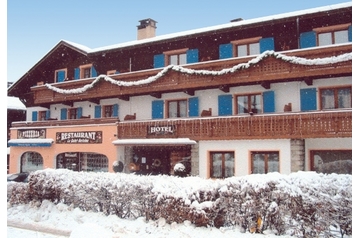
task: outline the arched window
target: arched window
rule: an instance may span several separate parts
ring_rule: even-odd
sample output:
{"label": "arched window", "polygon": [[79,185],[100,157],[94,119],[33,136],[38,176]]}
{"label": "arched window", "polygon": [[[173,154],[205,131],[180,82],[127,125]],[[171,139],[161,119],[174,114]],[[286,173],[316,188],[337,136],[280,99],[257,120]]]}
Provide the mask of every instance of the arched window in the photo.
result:
{"label": "arched window", "polygon": [[29,151],[31,152],[25,152],[21,157],[21,172],[30,172],[43,169],[43,157],[39,153]]}

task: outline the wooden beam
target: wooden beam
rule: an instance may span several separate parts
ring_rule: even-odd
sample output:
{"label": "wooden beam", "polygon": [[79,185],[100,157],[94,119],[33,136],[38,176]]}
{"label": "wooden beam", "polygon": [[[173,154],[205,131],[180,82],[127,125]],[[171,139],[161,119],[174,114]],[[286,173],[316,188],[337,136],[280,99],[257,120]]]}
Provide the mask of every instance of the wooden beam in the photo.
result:
{"label": "wooden beam", "polygon": [[268,82],[262,82],[261,85],[263,87],[266,89],[270,89],[270,83]]}
{"label": "wooden beam", "polygon": [[90,102],[98,105],[99,103],[100,105],[100,99],[96,98],[91,98],[87,100]]}
{"label": "wooden beam", "polygon": [[125,101],[129,101],[130,100],[130,96],[128,95],[122,95],[118,96],[118,98]]}
{"label": "wooden beam", "polygon": [[152,95],[150,96],[160,99],[162,95],[162,94],[158,92],[153,92],[149,94]]}
{"label": "wooden beam", "polygon": [[309,86],[313,85],[313,79],[311,78],[306,77],[305,79],[304,77],[304,82]]}
{"label": "wooden beam", "polygon": [[193,89],[188,89],[184,90],[185,93],[191,96],[194,96],[195,94],[195,90]]}
{"label": "wooden beam", "polygon": [[229,92],[230,91],[230,87],[227,85],[221,85],[220,84],[219,89],[224,92]]}
{"label": "wooden beam", "polygon": [[63,101],[62,104],[72,107],[73,107],[73,101]]}

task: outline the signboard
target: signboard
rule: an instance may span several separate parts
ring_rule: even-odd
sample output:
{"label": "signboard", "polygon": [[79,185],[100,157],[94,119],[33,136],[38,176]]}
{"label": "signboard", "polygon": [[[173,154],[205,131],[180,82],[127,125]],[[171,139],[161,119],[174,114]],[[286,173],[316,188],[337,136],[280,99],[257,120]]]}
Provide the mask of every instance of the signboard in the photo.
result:
{"label": "signboard", "polygon": [[175,132],[175,127],[174,125],[170,125],[168,126],[148,126],[147,130],[147,134],[150,135],[173,135]]}
{"label": "signboard", "polygon": [[45,139],[46,137],[46,130],[44,129],[25,129],[23,130],[19,129],[18,131],[17,138],[20,139]]}
{"label": "signboard", "polygon": [[56,143],[63,144],[91,144],[102,143],[102,131],[83,131],[79,132],[57,132],[56,135]]}

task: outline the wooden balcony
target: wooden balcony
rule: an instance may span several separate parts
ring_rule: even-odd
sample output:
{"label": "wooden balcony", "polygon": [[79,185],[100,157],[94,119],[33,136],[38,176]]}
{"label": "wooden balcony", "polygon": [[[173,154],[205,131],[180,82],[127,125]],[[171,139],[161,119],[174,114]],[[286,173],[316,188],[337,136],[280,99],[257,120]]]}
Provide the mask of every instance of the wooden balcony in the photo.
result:
{"label": "wooden balcony", "polygon": [[[262,114],[238,116],[214,117],[158,120],[142,121],[120,122],[118,128],[118,139],[167,137],[172,138],[189,138],[193,140],[220,140],[263,139],[293,139],[316,138],[325,138],[352,137],[352,110],[345,111],[314,112],[300,113]],[[167,133],[156,135],[149,133],[149,129],[154,127],[161,128],[165,128],[169,127],[173,129],[173,133]]]}
{"label": "wooden balcony", "polygon": [[[352,74],[352,60],[338,63],[319,65],[304,65],[294,64],[272,57],[267,57],[251,67],[223,75],[186,74],[175,71],[169,71],[161,78],[149,84],[126,87],[127,86],[119,86],[103,80],[95,84],[96,85],[83,93],[63,94],[51,90],[44,85],[35,86],[31,88],[33,95],[34,105],[48,107],[48,105],[56,103],[63,103],[69,105],[77,101],[92,101],[98,104],[100,99],[111,98],[117,98],[129,100],[131,96],[142,95],[151,95],[160,98],[162,93],[173,92],[185,92],[191,95],[197,90],[201,90],[211,88],[219,88],[224,90],[234,86],[257,84],[261,84],[264,88],[269,88],[271,83],[298,80],[304,81],[308,84],[312,84],[312,80],[319,78],[346,76]],[[352,44],[325,47],[320,47],[301,50],[289,51],[283,52],[284,55],[301,57],[310,59],[330,57],[352,52]],[[184,67],[197,70],[208,70],[217,71],[230,68],[241,63],[246,63],[254,57],[243,57],[224,60],[216,60],[187,65]],[[132,82],[147,79],[160,73],[162,69],[149,69],[141,71],[132,72],[111,76],[114,80],[125,82]],[[53,84],[51,85],[64,90],[81,88],[92,83],[95,79],[85,79]]]}

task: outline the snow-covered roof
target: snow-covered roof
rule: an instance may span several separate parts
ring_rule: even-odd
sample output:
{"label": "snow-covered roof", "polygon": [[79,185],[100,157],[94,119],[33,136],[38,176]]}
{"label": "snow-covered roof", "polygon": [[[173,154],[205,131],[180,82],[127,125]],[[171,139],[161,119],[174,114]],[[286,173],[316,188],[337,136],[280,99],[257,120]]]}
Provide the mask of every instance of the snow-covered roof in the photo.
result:
{"label": "snow-covered roof", "polygon": [[7,109],[18,110],[26,110],[26,106],[19,100],[20,99],[16,97],[12,97],[8,96],[7,99]]}
{"label": "snow-covered roof", "polygon": [[133,41],[102,47],[92,49],[92,50],[84,46],[83,46],[66,41],[67,43],[71,44],[76,47],[78,46],[82,48],[79,49],[85,50],[87,48],[87,53],[92,53],[119,48],[138,45],[153,42],[175,38],[185,36],[201,33],[224,29],[240,26],[248,25],[256,23],[287,18],[321,12],[348,7],[352,7],[352,2],[348,2],[339,4],[331,5],[303,10],[286,13],[257,18],[235,22],[232,22],[224,24],[208,27],[196,29],[158,36],[146,39]]}

